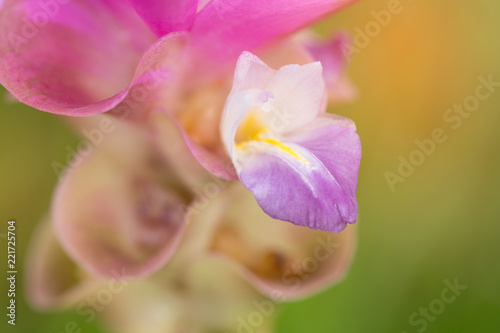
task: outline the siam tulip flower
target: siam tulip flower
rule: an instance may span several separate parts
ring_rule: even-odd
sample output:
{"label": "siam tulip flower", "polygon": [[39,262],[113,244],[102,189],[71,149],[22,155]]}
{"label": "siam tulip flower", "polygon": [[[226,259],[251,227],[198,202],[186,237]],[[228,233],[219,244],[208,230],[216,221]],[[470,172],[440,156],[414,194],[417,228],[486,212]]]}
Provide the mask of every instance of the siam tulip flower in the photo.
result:
{"label": "siam tulip flower", "polygon": [[[228,92],[223,77],[228,77],[226,69],[241,51],[256,49],[276,37],[291,32],[325,14],[347,5],[349,1],[313,1],[306,4],[290,0],[285,8],[280,0],[260,4],[243,0],[229,3],[219,0],[198,5],[196,1],[161,2],[157,1],[132,1],[128,4],[116,1],[91,1],[87,3],[60,3],[54,0],[50,5],[32,1],[8,1],[2,10],[4,26],[3,34],[8,41],[0,49],[0,80],[20,101],[49,112],[79,116],[104,112],[117,107],[112,111],[120,113],[125,105],[132,106],[135,115],[124,114],[129,118],[150,120],[149,113],[156,106],[166,107],[169,113],[177,119],[191,150],[200,163],[217,176],[233,180],[240,179],[253,192],[262,208],[273,217],[308,227],[338,232],[356,220],[357,208],[355,197],[356,181],[360,155],[359,141],[348,120],[336,120],[324,112],[324,87],[320,64],[305,66],[300,70],[286,67],[278,71],[271,85],[280,91],[277,97],[265,87],[270,71],[259,69],[258,61],[249,61],[249,54],[243,53],[237,66],[234,86],[226,104],[220,134],[217,128],[203,130],[201,135],[196,133],[201,113],[214,120],[221,118],[217,102],[192,106],[187,101],[207,98],[198,96],[208,89],[208,94],[226,96]],[[275,135],[283,137],[295,132],[288,143],[302,147],[297,151],[273,137],[265,140],[248,140],[235,146],[253,147],[274,144],[274,148],[282,152],[280,161],[261,163],[271,157],[268,153],[241,165],[242,149],[235,149],[233,138],[245,109],[253,106],[242,100],[241,89],[261,89],[263,94],[250,97],[276,99],[265,103],[266,107],[277,104],[268,114],[280,113],[295,118]],[[338,56],[344,45],[334,45],[332,54],[336,60],[325,71],[329,85],[338,82],[343,58]],[[317,47],[308,47],[321,59],[328,58],[329,53]],[[309,126],[309,134],[296,132],[301,126]],[[228,164],[222,145],[229,155],[233,165]],[[303,172],[284,172],[299,167]],[[291,201],[293,209],[285,209]],[[267,52],[273,54],[272,45]],[[223,19],[225,24],[215,24]],[[311,82],[300,82],[304,78]],[[283,175],[274,180],[276,174]]]}
{"label": "siam tulip flower", "polygon": [[[32,252],[30,286],[34,303],[42,307],[73,304],[108,279],[142,279],[166,286],[167,294],[177,295],[183,288],[178,281],[189,281],[199,264],[222,268],[231,279],[244,279],[254,288],[238,287],[244,300],[256,297],[255,289],[275,302],[305,297],[339,281],[346,272],[354,252],[355,231],[351,225],[357,218],[356,186],[361,150],[352,120],[326,113],[327,104],[351,99],[355,93],[346,76],[344,50],[348,39],[338,34],[325,43],[309,35],[293,38],[285,37],[356,1],[342,0],[285,1],[281,0],[142,1],[94,0],[83,2],[56,0],[8,0],[0,5],[0,81],[19,101],[44,111],[77,117],[68,120],[81,134],[102,137],[102,123],[108,133],[86,150],[80,150],[63,173],[54,195],[50,214],[51,228],[45,237],[59,240],[56,246],[40,240],[40,251]],[[49,267],[54,267],[52,252],[82,274],[77,278],[70,274],[52,282]],[[154,295],[156,289],[140,285],[119,297],[146,302],[138,289]],[[185,316],[185,302],[174,297],[169,307],[181,308],[171,323],[177,330],[177,318]],[[195,282],[187,297],[197,304],[200,294],[210,293]],[[117,306],[106,311],[106,319],[136,310]],[[211,326],[204,321],[195,331]]]}

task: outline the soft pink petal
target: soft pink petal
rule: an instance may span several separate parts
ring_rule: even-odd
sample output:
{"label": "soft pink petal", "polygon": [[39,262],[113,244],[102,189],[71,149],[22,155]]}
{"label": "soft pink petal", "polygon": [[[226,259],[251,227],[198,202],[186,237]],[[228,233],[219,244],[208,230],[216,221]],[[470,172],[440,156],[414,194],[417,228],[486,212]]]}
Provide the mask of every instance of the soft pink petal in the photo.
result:
{"label": "soft pink petal", "polygon": [[104,112],[118,105],[129,97],[134,104],[138,99],[127,95],[135,85],[147,83],[151,87],[169,79],[170,71],[163,69],[161,60],[168,55],[169,50],[183,39],[182,34],[177,33],[166,36],[154,43],[156,38],[128,4],[117,0],[100,1],[92,0],[84,2],[69,2],[65,4],[59,4],[46,15],[51,19],[42,27],[33,26],[33,33],[28,34],[29,18],[39,16],[47,12],[39,1],[10,1],[0,13],[0,34],[4,36],[6,41],[0,45],[0,83],[22,102],[39,109],[54,113],[80,116]]}
{"label": "soft pink petal", "polygon": [[316,22],[322,18],[339,10],[357,1],[355,0],[312,0],[308,1],[298,0],[287,1],[281,0],[212,0],[198,15],[192,29],[195,41],[205,60],[213,64],[228,61],[233,61],[245,50],[252,51],[270,41]]}
{"label": "soft pink petal", "polygon": [[173,31],[188,30],[191,26],[194,20],[198,5],[198,0],[128,0],[130,2],[137,12],[157,35],[161,36]]}
{"label": "soft pink petal", "polygon": [[[293,301],[310,297],[341,282],[349,270],[356,250],[357,236],[356,228],[353,226],[339,234],[308,235],[297,233],[297,240],[306,241],[315,245],[297,257],[301,259],[291,259],[293,263],[286,268],[282,267],[283,253],[274,252],[272,244],[268,245],[268,257],[261,258],[264,270],[260,271],[251,266],[235,266],[238,271],[263,294],[280,301]],[[274,273],[269,273],[269,265],[275,265],[270,270]],[[281,273],[275,276],[275,270]]]}
{"label": "soft pink petal", "polygon": [[235,183],[224,191],[197,216],[204,220],[202,225],[211,224],[211,243],[207,244],[217,256],[227,261],[244,277],[265,295],[273,299],[290,300],[307,297],[340,281],[347,272],[355,252],[356,238],[356,229],[352,226],[337,234],[303,228],[271,218],[261,210],[250,193],[239,184]]}
{"label": "soft pink petal", "polygon": [[186,199],[173,190],[168,179],[170,175],[155,158],[155,154],[148,146],[143,133],[114,120],[117,128],[113,134],[84,156],[79,156],[63,177],[57,189],[53,200],[52,215],[59,239],[70,256],[80,265],[94,275],[113,278],[116,274],[137,277],[150,274],[165,264],[175,251],[185,227],[184,219],[188,209]]}

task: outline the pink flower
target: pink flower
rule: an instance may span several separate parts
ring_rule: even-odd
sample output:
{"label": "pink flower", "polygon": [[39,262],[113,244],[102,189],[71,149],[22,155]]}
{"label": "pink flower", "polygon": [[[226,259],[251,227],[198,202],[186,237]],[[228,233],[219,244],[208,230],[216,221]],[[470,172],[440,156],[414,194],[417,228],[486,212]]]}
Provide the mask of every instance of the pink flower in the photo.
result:
{"label": "pink flower", "polygon": [[351,227],[339,234],[332,235],[327,232],[339,232],[357,219],[356,186],[361,150],[352,120],[325,113],[327,103],[353,98],[354,91],[345,74],[345,35],[335,36],[325,43],[314,37],[283,38],[356,1],[352,0],[213,0],[209,1],[179,0],[92,0],[84,1],[50,0],[7,0],[0,7],[0,82],[21,102],[44,111],[71,116],[91,116],[70,120],[77,129],[97,127],[104,121],[111,132],[102,143],[76,157],[58,184],[48,219],[58,240],[68,257],[63,263],[75,265],[85,272],[84,292],[62,292],[50,281],[51,253],[61,253],[61,247],[42,242],[42,252],[32,252],[34,276],[30,281],[36,303],[43,306],[70,302],[86,293],[97,281],[126,276],[134,279],[147,277],[165,270],[182,280],[203,259],[215,260],[240,275],[266,296],[287,299],[301,298],[339,281],[347,270],[354,251],[355,231]]}

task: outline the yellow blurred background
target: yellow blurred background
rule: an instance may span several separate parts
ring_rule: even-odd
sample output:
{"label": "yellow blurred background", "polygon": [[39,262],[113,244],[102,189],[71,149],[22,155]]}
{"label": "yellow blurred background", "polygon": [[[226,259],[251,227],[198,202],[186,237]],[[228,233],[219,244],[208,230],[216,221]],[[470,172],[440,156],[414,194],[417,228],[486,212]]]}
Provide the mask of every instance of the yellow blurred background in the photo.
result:
{"label": "yellow blurred background", "polygon": [[[496,127],[500,122],[500,87],[478,103],[477,109],[457,119],[452,106],[473,101],[482,77],[500,83],[500,2],[492,0],[460,1],[389,0],[364,0],[318,25],[318,30],[325,34],[339,27],[352,33],[356,40],[349,73],[359,92],[359,99],[353,103],[336,107],[330,111],[355,119],[363,146],[363,152],[358,191],[360,209],[358,254],[351,271],[343,283],[306,301],[285,305],[279,317],[278,332],[351,333],[454,332],[481,333],[500,332],[500,152],[500,132]],[[66,146],[76,147],[77,139],[58,117],[5,100],[0,103],[0,234],[6,232],[7,220],[16,218],[18,230],[18,266],[21,266],[35,224],[47,210],[56,178],[51,166],[52,161],[66,161]],[[75,313],[39,314],[27,307],[21,295],[17,326],[6,332],[58,332]],[[444,288],[455,281],[467,287],[449,304],[428,319],[419,313],[421,307],[436,306]],[[428,155],[414,142],[430,140],[435,129],[442,129],[441,141]],[[402,160],[419,165],[405,168],[400,166]],[[103,328],[93,325],[86,332],[101,332]],[[4,238],[0,238],[3,254],[6,243]],[[2,301],[6,284],[2,279]],[[7,327],[3,318],[0,327]]]}

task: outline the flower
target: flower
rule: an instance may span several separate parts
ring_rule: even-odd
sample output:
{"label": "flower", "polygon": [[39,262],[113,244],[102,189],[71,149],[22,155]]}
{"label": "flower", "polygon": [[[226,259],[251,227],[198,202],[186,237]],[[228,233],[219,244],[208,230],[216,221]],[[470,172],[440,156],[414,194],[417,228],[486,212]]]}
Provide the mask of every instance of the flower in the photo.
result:
{"label": "flower", "polygon": [[[357,210],[355,195],[360,148],[350,122],[324,114],[323,90],[319,65],[304,66],[304,71],[289,71],[289,77],[316,68],[311,87],[303,86],[303,95],[312,102],[293,109],[290,86],[278,96],[262,95],[252,98],[289,99],[288,103],[277,108],[282,117],[295,117],[289,124],[280,124],[287,129],[273,132],[275,136],[289,136],[298,126],[309,125],[325,132],[313,138],[311,127],[307,138],[294,133],[294,139],[308,141],[291,143],[309,151],[301,154],[274,137],[238,144],[252,149],[274,143],[274,148],[287,153],[279,156],[288,158],[262,164],[270,155],[261,153],[259,158],[242,164],[242,149],[234,150],[230,132],[235,130],[239,122],[222,123],[223,133],[219,133],[220,106],[229,92],[228,77],[233,64],[242,51],[260,50],[263,54],[276,54],[283,45],[268,43],[351,3],[353,1],[317,0],[305,4],[299,1],[272,1],[260,2],[214,0],[200,3],[191,0],[163,1],[93,1],[82,3],[56,1],[46,2],[12,0],[4,5],[0,30],[8,42],[0,46],[0,80],[20,101],[40,109],[55,113],[81,116],[109,111],[123,119],[146,121],[150,127],[157,128],[150,114],[157,107],[165,108],[178,124],[192,153],[207,170],[219,177],[233,180],[240,179],[254,193],[261,207],[273,217],[317,229],[339,232],[349,223],[355,223]],[[322,60],[325,66],[324,76],[331,98],[349,95],[349,86],[344,79],[346,38],[342,34],[325,45],[318,44],[313,38],[305,38],[302,47],[288,47],[294,56],[273,56],[282,59],[305,58]],[[277,182],[261,181],[264,175],[281,174],[284,169],[309,170],[305,173],[289,172]],[[236,81],[228,103],[240,103],[238,87]],[[236,75],[243,75],[247,56],[245,52],[239,62]],[[295,183],[301,190],[297,192],[282,186],[284,182]],[[282,69],[276,77],[285,85],[288,79]],[[226,107],[225,116],[245,112]],[[306,147],[321,142],[323,153]],[[262,81],[252,88],[263,90]],[[247,72],[258,70],[256,65],[248,68]],[[289,202],[295,209],[284,209]],[[282,164],[307,160],[301,164]],[[337,146],[325,147],[330,141]],[[226,137],[221,145],[220,135]],[[223,144],[230,158],[224,153]],[[277,102],[268,101],[267,106]]]}
{"label": "flower", "polygon": [[325,91],[321,64],[317,62],[305,65],[287,65],[276,71],[268,67],[257,57],[249,53],[243,53],[237,62],[232,91],[227,100],[222,118],[221,129],[224,144],[234,164],[240,180],[255,196],[262,209],[272,217],[315,229],[338,232],[344,229],[347,223],[355,223],[357,216],[356,188],[361,150],[359,139],[355,131],[354,123],[348,119],[325,113]]}
{"label": "flower", "polygon": [[[0,45],[0,81],[19,101],[44,111],[77,117],[67,120],[85,136],[105,127],[106,138],[81,149],[58,183],[47,219],[52,222],[35,241],[29,262],[32,303],[43,308],[61,305],[75,305],[106,280],[134,279],[134,286],[118,298],[135,298],[138,305],[149,302],[140,293],[156,294],[151,303],[172,295],[170,306],[176,308],[165,327],[182,331],[228,331],[228,318],[205,318],[200,311],[188,312],[193,304],[213,304],[228,282],[232,295],[216,306],[223,313],[234,314],[231,301],[235,296],[245,312],[253,300],[284,301],[305,297],[339,281],[346,272],[353,257],[356,235],[353,226],[357,216],[356,189],[361,150],[352,120],[326,113],[326,104],[352,98],[355,93],[345,74],[345,35],[336,35],[325,43],[312,36],[284,38],[351,3],[356,0],[207,0],[128,0],[92,0],[81,2],[62,0],[8,0],[0,5],[0,32],[5,42]],[[142,330],[144,323],[135,322],[137,309],[122,303],[106,308],[102,316],[117,330],[124,330],[116,318],[126,312],[126,328]],[[200,271],[214,276],[207,282],[196,278]],[[69,269],[74,271],[55,279],[52,273]],[[165,315],[158,304],[159,314],[150,323]]]}

